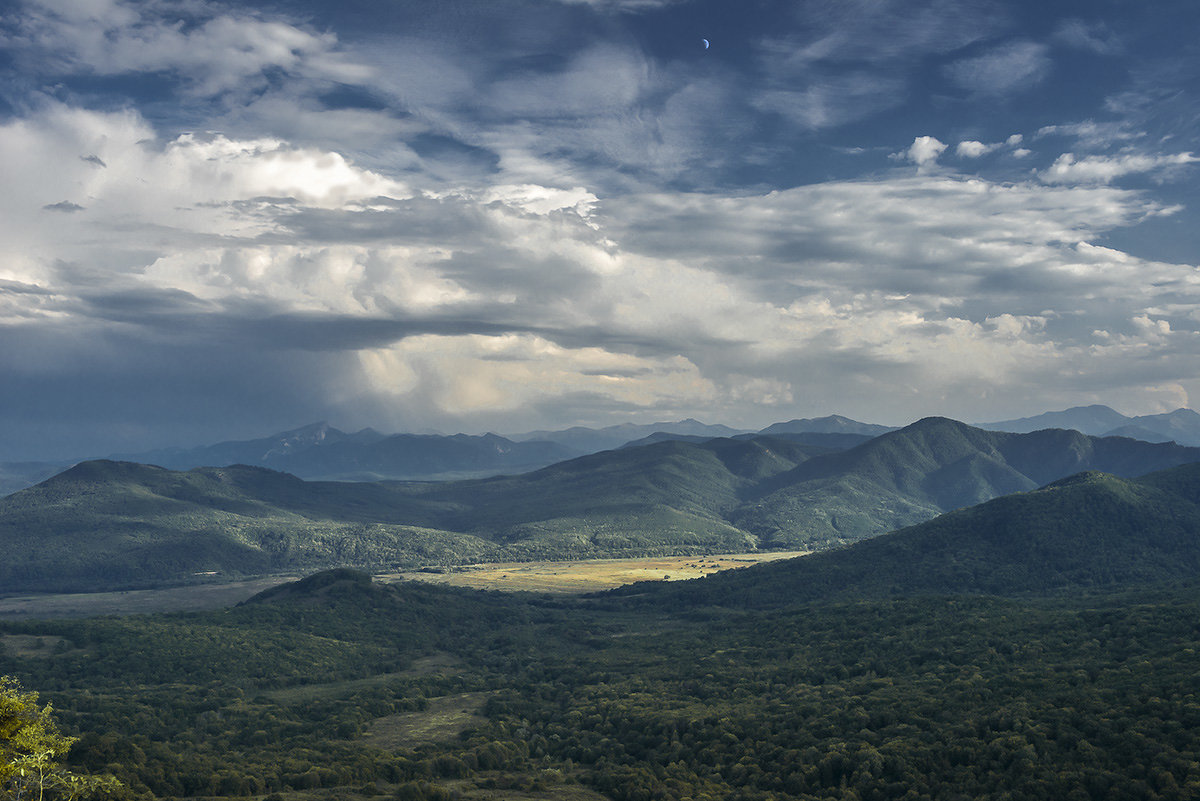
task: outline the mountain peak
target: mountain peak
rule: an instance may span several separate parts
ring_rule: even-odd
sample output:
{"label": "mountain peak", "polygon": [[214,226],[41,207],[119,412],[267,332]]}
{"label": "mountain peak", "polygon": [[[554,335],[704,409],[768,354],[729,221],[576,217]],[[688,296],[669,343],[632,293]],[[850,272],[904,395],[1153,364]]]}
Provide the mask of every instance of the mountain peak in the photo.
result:
{"label": "mountain peak", "polygon": [[85,482],[116,482],[131,479],[140,479],[151,473],[162,474],[169,472],[165,468],[133,462],[104,459],[82,461],[64,471],[46,480],[43,484]]}

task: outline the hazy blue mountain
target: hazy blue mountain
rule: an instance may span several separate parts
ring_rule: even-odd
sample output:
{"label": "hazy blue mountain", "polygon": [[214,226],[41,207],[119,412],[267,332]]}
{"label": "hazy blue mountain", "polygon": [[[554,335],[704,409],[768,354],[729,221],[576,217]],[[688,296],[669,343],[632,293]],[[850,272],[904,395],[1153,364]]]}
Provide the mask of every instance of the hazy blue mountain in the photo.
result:
{"label": "hazy blue mountain", "polygon": [[1200,445],[1200,414],[1190,409],[1181,408],[1172,412],[1154,415],[1145,415],[1131,418],[1133,425],[1152,431],[1184,445]]}
{"label": "hazy blue mountain", "polygon": [[1200,446],[1200,414],[1190,409],[1181,408],[1169,413],[1128,417],[1104,405],[1094,405],[1041,414],[1033,417],[981,424],[977,427],[992,430],[1025,433],[1050,428],[1073,429],[1089,435],[1104,436],[1126,436],[1153,442],[1174,441],[1182,445]]}
{"label": "hazy blue mountain", "polygon": [[790,421],[776,423],[766,427],[757,433],[768,435],[803,433],[849,434],[876,436],[895,430],[895,427],[863,423],[838,415],[831,415],[822,418],[804,419],[794,419]]}
{"label": "hazy blue mountain", "polygon": [[553,442],[565,446],[580,455],[618,448],[627,443],[659,433],[701,438],[728,437],[749,432],[743,429],[735,429],[719,424],[708,424],[689,418],[681,421],[644,424],[625,423],[597,429],[582,427],[573,427],[558,431],[541,430],[511,435],[510,439],[519,442],[534,440]]}
{"label": "hazy blue mountain", "polygon": [[980,593],[1006,595],[1126,587],[1200,579],[1200,464],[1189,464],[1130,480],[1098,472],[1080,473],[1034,491],[1006,496],[841,549],[667,586],[635,585],[616,594],[645,595],[656,604],[716,604],[764,608],[808,601],[930,594]]}
{"label": "hazy blue mountain", "polygon": [[1076,430],[1089,435],[1103,435],[1116,428],[1130,424],[1132,419],[1106,406],[1098,404],[1071,408],[1065,410],[1045,413],[1030,417],[987,423],[978,423],[977,427],[988,430],[1024,433],[1053,428]]}
{"label": "hazy blue mountain", "polygon": [[461,434],[454,435],[382,434],[370,428],[349,435],[323,422],[259,439],[227,442],[190,449],[167,449],[138,453],[113,455],[112,460],[153,464],[174,469],[243,464],[267,467],[311,479],[344,480],[372,480],[395,479],[422,480],[476,477],[531,470],[577,455],[573,450],[551,443],[534,441],[517,443],[494,434],[476,436]]}
{"label": "hazy blue mountain", "polygon": [[384,436],[368,428],[355,434],[347,434],[322,421],[292,430],[252,440],[227,441],[211,445],[192,448],[167,448],[135,453],[118,453],[108,456],[111,460],[152,464],[173,469],[188,469],[201,466],[223,466],[233,464],[251,464],[265,466],[270,462],[284,459],[307,450],[346,440],[369,442]]}
{"label": "hazy blue mountain", "polygon": [[[874,435],[831,432],[794,432],[778,433],[768,435],[773,438],[801,444],[820,446],[832,451],[848,449],[871,439]],[[658,442],[672,440],[695,443],[701,443],[717,438],[713,437],[657,432],[646,437],[623,444],[622,448],[638,447]],[[755,439],[764,436],[755,432],[728,437],[732,439],[743,440]]]}

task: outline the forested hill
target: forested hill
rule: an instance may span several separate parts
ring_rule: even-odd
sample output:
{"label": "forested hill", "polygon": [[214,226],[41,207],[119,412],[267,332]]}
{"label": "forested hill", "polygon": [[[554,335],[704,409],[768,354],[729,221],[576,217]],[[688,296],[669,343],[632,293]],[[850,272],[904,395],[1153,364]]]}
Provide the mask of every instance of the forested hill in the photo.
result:
{"label": "forested hill", "polygon": [[755,548],[756,540],[723,518],[745,489],[828,449],[768,437],[747,441],[723,439],[697,444],[670,442],[583,457],[520,476],[450,483],[380,483],[306,482],[285,473],[244,465],[179,472],[140,464],[106,461],[85,462],[49,480],[0,500],[0,545],[9,557],[0,564],[0,586],[7,591],[73,591],[135,587],[189,579],[197,572],[217,572],[223,577],[346,566],[376,570],[519,559],[569,559],[682,553],[733,552]]}
{"label": "forested hill", "polygon": [[819,549],[876,535],[928,520],[942,513],[1015,492],[1028,491],[1081,471],[1097,470],[1128,478],[1173,466],[1200,460],[1200,450],[1171,443],[1150,443],[1121,437],[1093,438],[1075,431],[1052,429],[1023,434],[987,431],[945,418],[926,418],[902,429],[875,438],[855,448],[814,458],[762,483],[730,517],[732,523],[758,536],[764,542]]}
{"label": "forested hill", "polygon": [[1130,480],[1088,471],[1051,484],[1039,490],[1006,496],[838,550],[668,585],[636,585],[613,592],[659,605],[678,606],[709,605],[761,608],[820,600],[845,600],[933,594],[951,595],[963,593],[1005,595],[1056,593],[1071,590],[1112,589],[1200,579],[1200,464],[1189,464]]}
{"label": "forested hill", "polygon": [[1128,476],[1200,459],[1200,450],[1119,438],[1097,439],[1064,430],[1005,435],[934,417],[845,450],[778,437],[718,438],[698,443],[670,441],[588,455],[520,475],[444,483],[311,482],[261,467],[198,468],[183,473],[139,464],[105,461],[86,462],[38,485],[0,499],[0,545],[8,556],[0,566],[0,586],[9,592],[138,587],[214,571],[225,577],[347,566],[373,570],[505,560],[597,558],[789,548],[824,549],[924,521],[955,508],[1037,486],[1087,468]]}

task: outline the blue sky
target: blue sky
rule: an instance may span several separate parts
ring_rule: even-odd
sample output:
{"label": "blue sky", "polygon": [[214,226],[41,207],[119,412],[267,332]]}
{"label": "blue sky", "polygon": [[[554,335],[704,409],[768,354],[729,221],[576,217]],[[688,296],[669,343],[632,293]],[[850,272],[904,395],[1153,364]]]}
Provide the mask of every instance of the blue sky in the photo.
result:
{"label": "blue sky", "polygon": [[1189,406],[1200,376],[1197,161],[1200,9],[1193,2],[990,2],[986,0],[840,0],[742,3],[639,0],[216,3],[203,0],[34,0],[4,3],[0,29],[0,458],[63,456],[257,435],[316,420],[388,430],[497,431],[694,417],[743,427],[832,412],[897,425],[932,413],[981,422],[1099,401],[1133,415]]}

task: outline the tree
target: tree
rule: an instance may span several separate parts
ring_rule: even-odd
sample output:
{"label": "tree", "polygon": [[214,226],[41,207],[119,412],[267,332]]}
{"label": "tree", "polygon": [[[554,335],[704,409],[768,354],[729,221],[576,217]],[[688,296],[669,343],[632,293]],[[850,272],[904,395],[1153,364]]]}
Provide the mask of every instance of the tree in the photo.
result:
{"label": "tree", "polygon": [[60,764],[76,739],[61,734],[52,716],[52,708],[49,704],[39,709],[37,693],[23,690],[16,679],[2,675],[0,679],[0,801],[69,801],[98,794],[111,793],[122,786],[114,777],[75,774]]}

